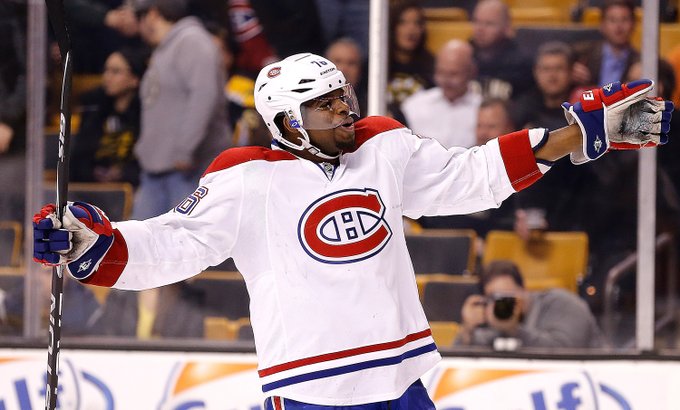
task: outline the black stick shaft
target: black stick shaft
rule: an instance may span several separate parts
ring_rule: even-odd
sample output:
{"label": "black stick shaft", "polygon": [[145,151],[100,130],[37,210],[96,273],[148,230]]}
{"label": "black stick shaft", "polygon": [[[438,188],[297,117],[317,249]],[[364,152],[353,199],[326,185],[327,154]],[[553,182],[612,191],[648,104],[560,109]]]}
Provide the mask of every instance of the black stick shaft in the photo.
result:
{"label": "black stick shaft", "polygon": [[[62,59],[64,73],[62,83],[60,106],[60,123],[59,146],[57,169],[56,194],[57,215],[60,221],[62,220],[67,202],[70,140],[71,130],[71,113],[70,98],[71,92],[73,63],[68,30],[64,19],[63,0],[46,0],[50,22],[58,42]],[[50,319],[48,326],[48,347],[47,380],[45,403],[46,410],[54,410],[57,405],[57,401],[59,382],[59,363],[62,317],[64,266],[60,265],[53,269],[51,286]]]}

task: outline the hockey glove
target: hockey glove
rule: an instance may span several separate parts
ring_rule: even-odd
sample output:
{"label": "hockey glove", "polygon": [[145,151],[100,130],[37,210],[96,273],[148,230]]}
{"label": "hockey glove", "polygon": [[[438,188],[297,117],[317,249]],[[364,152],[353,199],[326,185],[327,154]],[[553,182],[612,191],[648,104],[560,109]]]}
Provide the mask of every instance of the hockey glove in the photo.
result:
{"label": "hockey glove", "polygon": [[63,217],[63,224],[57,219],[55,205],[51,204],[44,206],[39,214],[35,214],[33,221],[34,233],[34,261],[53,266],[65,264],[67,272],[75,278],[81,280],[86,278],[95,271],[114,242],[113,229],[109,220],[99,208],[84,202],[69,202]]}
{"label": "hockey glove", "polygon": [[578,123],[583,137],[582,152],[572,153],[570,157],[573,164],[581,164],[598,158],[611,149],[637,149],[656,146],[667,142],[673,103],[659,98],[646,98],[645,96],[654,86],[653,81],[643,79],[624,84],[616,81],[601,88],[583,92],[578,102],[572,105],[566,102],[562,104],[568,124]]}

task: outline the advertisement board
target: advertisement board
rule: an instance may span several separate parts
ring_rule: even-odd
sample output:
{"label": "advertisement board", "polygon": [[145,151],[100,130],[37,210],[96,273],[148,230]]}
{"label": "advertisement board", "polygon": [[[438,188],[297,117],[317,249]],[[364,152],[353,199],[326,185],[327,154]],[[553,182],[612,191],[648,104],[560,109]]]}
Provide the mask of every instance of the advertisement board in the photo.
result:
{"label": "advertisement board", "polygon": [[[680,363],[647,361],[561,361],[479,358],[446,358],[422,379],[439,410],[674,410],[680,407]],[[222,410],[261,410],[264,397],[260,389],[255,354],[188,353],[178,352],[163,353],[79,350],[63,350],[60,362],[59,408],[70,410],[134,410],[138,409],[181,410],[217,409]],[[31,410],[44,408],[46,352],[41,350],[0,349],[0,410]]]}

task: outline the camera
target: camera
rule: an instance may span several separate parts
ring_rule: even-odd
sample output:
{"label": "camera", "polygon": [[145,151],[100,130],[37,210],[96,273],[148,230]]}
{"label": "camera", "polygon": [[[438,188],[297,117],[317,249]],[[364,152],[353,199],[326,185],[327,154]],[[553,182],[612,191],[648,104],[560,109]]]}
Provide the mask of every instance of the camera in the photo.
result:
{"label": "camera", "polygon": [[515,307],[517,301],[516,297],[507,295],[495,295],[490,298],[493,304],[493,313],[496,318],[500,320],[506,320],[512,317]]}

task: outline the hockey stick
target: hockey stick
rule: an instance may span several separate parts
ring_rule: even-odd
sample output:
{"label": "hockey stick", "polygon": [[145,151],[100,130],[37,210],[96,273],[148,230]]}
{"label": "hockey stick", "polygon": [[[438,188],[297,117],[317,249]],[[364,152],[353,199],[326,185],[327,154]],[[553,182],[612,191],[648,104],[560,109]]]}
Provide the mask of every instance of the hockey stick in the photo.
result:
{"label": "hockey stick", "polygon": [[[72,82],[72,69],[73,65],[70,39],[64,16],[63,0],[45,0],[50,23],[57,39],[63,64],[63,76],[60,103],[60,126],[56,189],[56,212],[58,219],[62,222],[67,202],[68,186],[69,156],[71,117],[70,97]],[[48,326],[48,347],[47,380],[45,403],[45,410],[55,410],[57,403],[60,344],[61,336],[61,319],[62,315],[64,268],[62,264],[53,268],[51,286],[50,319]]]}

